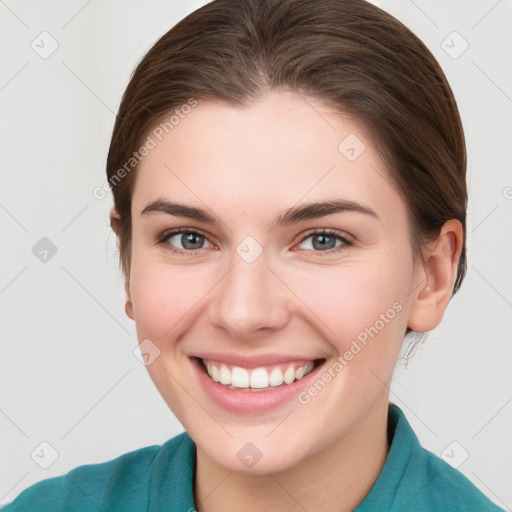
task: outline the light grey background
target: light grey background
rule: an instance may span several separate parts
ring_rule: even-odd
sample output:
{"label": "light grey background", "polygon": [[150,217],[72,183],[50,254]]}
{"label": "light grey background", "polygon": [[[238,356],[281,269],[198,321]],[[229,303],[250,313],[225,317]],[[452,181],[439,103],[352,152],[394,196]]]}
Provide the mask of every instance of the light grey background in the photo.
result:
{"label": "light grey background", "polygon": [[[115,242],[107,222],[112,196],[97,200],[92,190],[105,182],[104,167],[115,114],[132,69],[156,39],[188,13],[204,4],[200,0],[192,1],[26,1],[0,0],[0,28],[1,182],[0,193],[1,257],[0,294],[1,319],[0,472],[0,503],[12,501],[24,488],[42,479],[64,473],[81,464],[103,462],[140,447],[162,443],[183,429],[168,409],[133,351],[137,346],[134,324],[125,316],[122,275],[118,269]],[[497,504],[510,510],[512,506],[512,376],[512,275],[511,266],[512,184],[510,142],[512,138],[512,77],[510,27],[512,4],[510,0],[405,1],[383,0],[376,3],[403,21],[426,43],[438,59],[454,89],[464,123],[468,147],[470,200],[468,226],[469,271],[461,291],[451,302],[442,325],[434,331],[406,367],[398,365],[390,399],[401,406],[424,446],[453,463]],[[45,236],[58,248],[54,256],[45,245],[33,247]]]}

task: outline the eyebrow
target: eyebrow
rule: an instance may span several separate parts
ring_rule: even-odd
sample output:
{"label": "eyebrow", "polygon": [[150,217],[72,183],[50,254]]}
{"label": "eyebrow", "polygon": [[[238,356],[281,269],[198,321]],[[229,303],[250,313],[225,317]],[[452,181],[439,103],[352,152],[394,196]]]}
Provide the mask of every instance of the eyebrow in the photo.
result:
{"label": "eyebrow", "polygon": [[[333,200],[303,204],[292,207],[279,214],[272,222],[272,229],[283,226],[293,225],[303,221],[320,218],[337,213],[350,212],[365,214],[373,217],[379,219],[378,215],[372,209],[365,205],[358,202],[342,199]],[[162,199],[158,200],[151,202],[142,210],[141,215],[153,213],[162,213],[174,216],[183,217],[191,219],[208,224],[221,224],[221,219],[208,210]]]}

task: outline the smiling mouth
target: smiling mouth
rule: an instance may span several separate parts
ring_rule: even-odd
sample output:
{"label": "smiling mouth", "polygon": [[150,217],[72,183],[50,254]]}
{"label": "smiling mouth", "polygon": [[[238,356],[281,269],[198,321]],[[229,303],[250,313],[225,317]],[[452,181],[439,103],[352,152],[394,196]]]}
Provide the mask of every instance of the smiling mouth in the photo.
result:
{"label": "smiling mouth", "polygon": [[287,363],[268,366],[262,366],[254,368],[244,368],[239,366],[235,366],[212,360],[199,359],[203,371],[214,381],[232,390],[250,392],[259,392],[270,391],[285,386],[289,385],[296,381],[300,380],[325,361],[324,359],[320,359],[308,361],[296,361]]}

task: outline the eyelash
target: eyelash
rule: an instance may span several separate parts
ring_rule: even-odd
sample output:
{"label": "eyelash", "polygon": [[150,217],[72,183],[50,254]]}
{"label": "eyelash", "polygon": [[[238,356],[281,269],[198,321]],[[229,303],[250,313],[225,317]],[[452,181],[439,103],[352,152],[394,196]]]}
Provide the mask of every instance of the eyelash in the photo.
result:
{"label": "eyelash", "polygon": [[[353,245],[353,242],[341,232],[333,229],[324,228],[322,229],[314,229],[307,231],[298,243],[301,244],[307,239],[313,235],[326,235],[340,240],[343,244],[335,248],[322,251],[312,251],[323,256],[324,254],[331,255],[339,252]],[[199,230],[187,229],[175,229],[164,233],[156,240],[157,244],[165,244],[173,235],[180,234],[194,234],[206,239],[208,237]],[[173,254],[186,255],[195,255],[199,250],[180,250],[168,244],[166,244]]]}

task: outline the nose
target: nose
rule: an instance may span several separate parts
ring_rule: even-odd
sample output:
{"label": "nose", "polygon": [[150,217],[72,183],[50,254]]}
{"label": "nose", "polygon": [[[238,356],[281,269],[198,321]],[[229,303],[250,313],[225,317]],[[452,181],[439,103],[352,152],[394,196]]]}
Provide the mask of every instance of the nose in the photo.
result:
{"label": "nose", "polygon": [[235,253],[232,259],[232,267],[215,288],[215,292],[210,302],[210,320],[213,325],[226,331],[227,335],[238,341],[249,341],[258,339],[284,327],[289,320],[290,306],[290,298],[286,288],[276,275],[276,271],[269,268],[267,259],[262,255],[255,261],[249,263]]}

